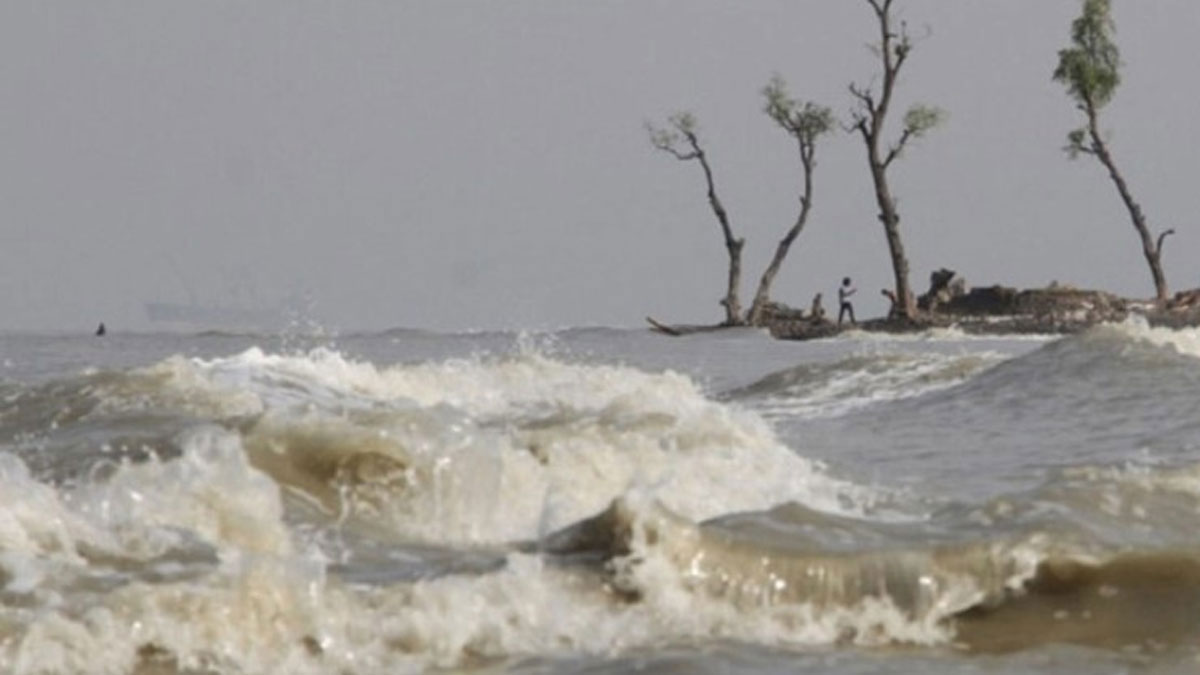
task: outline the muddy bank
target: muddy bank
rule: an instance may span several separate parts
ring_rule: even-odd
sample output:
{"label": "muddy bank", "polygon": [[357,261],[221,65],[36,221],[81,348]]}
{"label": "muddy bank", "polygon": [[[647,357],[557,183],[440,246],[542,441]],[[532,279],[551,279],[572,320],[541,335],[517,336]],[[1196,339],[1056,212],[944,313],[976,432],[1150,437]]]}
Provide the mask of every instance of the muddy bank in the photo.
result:
{"label": "muddy bank", "polygon": [[[941,328],[954,328],[974,335],[1067,334],[1079,332],[1102,323],[1126,321],[1130,316],[1142,316],[1153,326],[1179,328],[1200,326],[1200,289],[1180,292],[1162,306],[1152,300],[1125,298],[1103,291],[1053,286],[1040,289],[1019,289],[1001,286],[993,286],[972,289],[933,303],[921,302],[923,309],[915,319],[877,318],[861,322],[857,327],[865,331],[902,333]],[[827,336],[830,329],[836,334],[847,327],[827,326],[808,326],[798,323],[772,327],[772,334],[784,339],[808,339]]]}
{"label": "muddy bank", "polygon": [[[940,276],[938,271],[929,292],[919,298],[920,311],[914,319],[880,317],[840,326],[823,314],[814,314],[773,302],[764,314],[762,326],[778,339],[806,340],[831,337],[851,329],[888,333],[910,333],[939,328],[954,328],[973,335],[1072,334],[1102,323],[1123,321],[1134,315],[1142,316],[1153,326],[1176,328],[1200,326],[1200,289],[1183,290],[1161,305],[1152,300],[1124,298],[1108,292],[1055,285],[1038,289],[1020,289],[998,285],[966,289],[954,274]],[[652,328],[669,336],[720,330],[728,326],[670,326],[651,320]]]}

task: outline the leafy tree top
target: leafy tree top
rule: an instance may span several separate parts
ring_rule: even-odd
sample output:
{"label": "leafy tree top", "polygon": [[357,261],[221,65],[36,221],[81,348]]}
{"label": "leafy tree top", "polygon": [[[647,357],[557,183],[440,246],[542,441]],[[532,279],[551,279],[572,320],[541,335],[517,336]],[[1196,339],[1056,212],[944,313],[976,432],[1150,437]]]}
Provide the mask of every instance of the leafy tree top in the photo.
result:
{"label": "leafy tree top", "polygon": [[762,91],[765,99],[764,112],[781,127],[803,143],[812,144],[818,136],[830,131],[834,125],[834,117],[830,108],[811,102],[803,102],[791,97],[783,78],[775,74]]}
{"label": "leafy tree top", "polygon": [[681,160],[689,160],[702,158],[704,154],[701,148],[696,117],[691,112],[683,111],[671,115],[668,119],[668,128],[661,128],[647,122],[646,127],[650,137],[651,144],[656,148],[672,155]]}
{"label": "leafy tree top", "polygon": [[1119,69],[1121,65],[1119,51],[1113,40],[1116,25],[1111,17],[1111,0],[1084,0],[1081,15],[1073,21],[1071,34],[1072,46],[1059,51],[1059,62],[1052,79],[1064,84],[1070,94],[1083,110],[1093,113],[1111,100],[1120,81]]}

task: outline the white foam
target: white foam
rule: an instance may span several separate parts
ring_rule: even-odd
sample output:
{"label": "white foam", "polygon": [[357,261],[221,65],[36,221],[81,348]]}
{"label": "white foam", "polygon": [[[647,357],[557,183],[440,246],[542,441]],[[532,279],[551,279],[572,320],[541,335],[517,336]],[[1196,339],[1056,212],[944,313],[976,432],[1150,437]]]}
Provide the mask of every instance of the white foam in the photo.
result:
{"label": "white foam", "polygon": [[1122,337],[1147,343],[1160,347],[1167,347],[1182,355],[1200,358],[1200,328],[1179,328],[1151,327],[1143,316],[1132,315],[1124,321],[1119,323],[1106,324],[1097,329],[1101,334],[1114,333]]}
{"label": "white foam", "polygon": [[[325,568],[319,558],[295,550],[285,524],[277,485],[249,466],[235,434],[204,428],[180,440],[184,452],[178,459],[117,466],[108,480],[63,492],[34,480],[17,458],[0,454],[0,578],[6,579],[4,593],[21,595],[25,610],[0,608],[0,671],[19,673],[68,672],[129,673],[147,644],[175,655],[181,668],[275,672],[289,663],[292,638],[303,636],[318,613],[313,607]],[[219,566],[188,581],[154,584],[126,581],[125,567],[151,561],[194,539],[213,546],[221,560]]]}
{"label": "white foam", "polygon": [[[532,539],[598,512],[624,493],[645,493],[692,520],[795,501],[828,511],[861,512],[876,495],[828,476],[822,468],[782,445],[762,418],[750,411],[707,399],[692,380],[674,373],[651,374],[628,368],[568,364],[536,354],[381,368],[325,350],[302,356],[272,356],[255,349],[224,360],[172,359],[147,371],[171,389],[162,400],[224,414],[259,414],[246,434],[206,426],[179,437],[177,458],[111,465],[95,472],[96,482],[57,488],[37,481],[17,458],[0,453],[0,592],[22,597],[23,608],[0,607],[0,672],[131,672],[142,657],[165,654],[177,668],[229,672],[419,672],[435,666],[456,667],[482,657],[575,651],[599,654],[674,640],[717,638],[822,642],[848,622],[819,615],[802,624],[795,608],[780,608],[739,623],[737,611],[701,597],[672,596],[670,589],[646,588],[647,600],[631,604],[610,594],[591,573],[555,568],[536,555],[511,554],[504,570],[380,587],[347,586],[325,576],[323,559],[288,529],[278,477],[257,469],[246,445],[292,460],[302,457],[302,443],[321,461],[371,457],[358,476],[383,493],[372,516],[403,538],[479,543]],[[149,581],[128,570],[170,570],[199,541],[217,557],[173,581]]]}
{"label": "white foam", "polygon": [[[632,494],[623,507],[633,512],[629,554],[613,561],[618,587],[639,594],[643,608],[665,619],[649,631],[659,635],[679,633],[690,638],[734,639],[760,644],[830,645],[849,642],[870,646],[901,643],[923,645],[945,644],[953,639],[954,628],[950,618],[965,610],[1023,588],[1054,545],[1040,535],[1008,545],[997,541],[979,551],[981,568],[972,570],[969,554],[958,564],[933,551],[894,552],[894,559],[870,562],[869,557],[887,553],[864,553],[864,560],[848,563],[848,576],[839,577],[836,562],[825,568],[818,553],[797,552],[798,559],[789,561],[787,552],[740,550],[738,543],[723,551],[723,536],[706,536],[695,524],[679,520],[642,495]],[[891,567],[899,567],[898,585],[915,582],[919,588],[912,594],[871,576],[888,574]],[[898,606],[890,593],[909,595],[909,606]],[[788,592],[792,581],[807,589],[798,597]]]}
{"label": "white foam", "polygon": [[98,398],[98,410],[115,412],[142,409],[164,409],[185,410],[198,416],[209,417],[222,417],[259,414],[264,408],[263,402],[255,393],[239,387],[216,381],[196,366],[196,362],[176,355],[150,367],[132,370],[129,377],[106,382],[92,388]]}
{"label": "white foam", "polygon": [[810,419],[839,416],[880,403],[917,397],[953,386],[1008,358],[996,352],[984,352],[968,355],[950,355],[937,353],[876,355],[868,357],[853,357],[837,363],[797,383],[754,403],[754,408],[769,419],[790,418]]}
{"label": "white foam", "polygon": [[74,551],[75,543],[85,536],[86,525],[65,507],[58,493],[52,487],[34,479],[19,458],[7,453],[0,453],[0,551],[31,556],[61,556],[73,561],[79,560]]}
{"label": "white foam", "polygon": [[224,388],[239,398],[254,397],[266,412],[249,437],[251,444],[282,456],[294,451],[329,456],[315,461],[335,464],[356,453],[370,452],[387,458],[400,474],[389,488],[373,478],[370,489],[395,488],[380,511],[388,528],[401,535],[452,543],[489,543],[534,538],[597,512],[633,486],[649,486],[670,508],[697,520],[735,511],[764,509],[790,500],[827,510],[859,510],[872,501],[872,492],[828,477],[822,468],[782,445],[758,414],[708,399],[692,380],[675,372],[649,373],[626,367],[569,364],[531,352],[503,358],[475,358],[381,368],[322,348],[305,355],[270,355],[254,348],[229,358],[170,363],[173,370],[191,368],[192,374],[174,377],[190,390]]}
{"label": "white foam", "polygon": [[214,427],[202,427],[187,433],[180,441],[182,456],[169,462],[152,458],[142,463],[121,465],[106,482],[84,484],[71,495],[72,505],[98,529],[117,535],[121,553],[142,558],[154,557],[178,541],[177,530],[192,533],[222,552],[255,552],[285,555],[291,552],[289,535],[283,523],[283,510],[278,487],[270,478],[251,467],[237,435]]}
{"label": "white foam", "polygon": [[[486,543],[531,539],[603,510],[610,501],[637,485],[651,490],[674,509],[700,520],[729,512],[762,509],[793,499],[824,510],[857,511],[871,503],[873,493],[827,476],[819,466],[784,447],[758,415],[706,400],[694,390],[681,398],[625,396],[596,411],[571,411],[518,424],[486,425],[439,408],[434,419],[407,411],[390,418],[373,415],[364,421],[326,417],[268,417],[249,433],[250,446],[272,448],[274,460],[302,468],[306,464],[354,466],[357,459],[370,455],[369,469],[354,469],[357,505],[373,510],[394,533],[433,541]],[[279,479],[304,488],[304,478],[294,480],[282,471],[272,471]]]}
{"label": "white foam", "polygon": [[[94,554],[118,559],[147,560],[168,552],[189,537],[213,546],[218,553],[267,552],[280,556],[291,554],[290,535],[284,525],[278,487],[266,476],[249,467],[237,438],[227,432],[206,429],[183,440],[184,454],[177,460],[162,462],[157,460],[118,466],[108,480],[61,491],[34,479],[17,457],[0,453],[0,548],[7,556],[1,564],[10,580],[43,578],[60,585],[68,580],[59,577],[83,572]],[[55,575],[40,574],[32,568],[16,569],[37,560]],[[22,593],[32,592],[38,584],[27,584]]]}
{"label": "white foam", "polygon": [[737,640],[766,645],[831,645],[848,641],[868,645],[892,643],[939,644],[950,638],[947,627],[909,618],[885,600],[868,600],[854,607],[819,610],[807,604],[739,608],[692,591],[675,571],[657,567],[653,558],[637,567],[643,595],[633,603],[609,593],[603,585],[568,569],[557,569],[536,555],[512,554],[503,570],[483,576],[449,576],[410,584],[379,588],[345,587],[308,566],[275,558],[247,558],[198,582],[169,585],[131,584],[95,600],[89,607],[42,612],[0,649],[0,668],[13,673],[67,672],[130,673],[148,644],[182,669],[272,673],[382,672],[415,673],[434,668],[454,669],[487,660],[529,655],[584,654],[602,655],[671,643]]}
{"label": "white foam", "polygon": [[831,338],[824,338],[829,340],[867,343],[946,343],[979,342],[1046,342],[1060,339],[1062,335],[1050,334],[999,334],[993,335],[968,333],[957,324],[946,327],[937,327],[915,332],[901,332],[869,331],[853,328],[845,331]]}
{"label": "white foam", "polygon": [[[553,566],[539,555],[512,553],[501,571],[477,575],[454,575],[393,586],[349,586],[326,576],[322,559],[290,540],[275,484],[247,464],[235,434],[205,428],[180,441],[185,453],[179,459],[118,467],[108,481],[63,494],[33,480],[16,460],[5,465],[0,480],[30,495],[3,504],[4,515],[30,504],[65,529],[50,529],[52,545],[37,544],[29,533],[14,540],[30,553],[19,560],[0,556],[12,593],[43,585],[60,570],[47,565],[50,558],[92,539],[113,555],[147,562],[179,542],[179,531],[204,539],[218,550],[220,563],[204,574],[169,582],[131,582],[109,591],[63,593],[36,598],[36,611],[15,611],[0,605],[0,671],[16,673],[69,672],[128,673],[143,659],[159,655],[181,670],[280,673],[372,672],[422,672],[434,667],[456,668],[484,659],[567,653],[603,654],[676,642],[730,639],[768,645],[858,643],[943,643],[949,636],[947,628],[928,617],[912,618],[886,600],[869,599],[849,607],[819,607],[804,603],[749,606],[707,596],[669,558],[662,542],[653,543],[638,529],[632,554],[619,562],[640,598],[632,602],[613,593],[594,572]],[[632,490],[634,505],[657,501],[660,489]],[[73,554],[62,557],[61,564],[83,568],[87,563]]]}

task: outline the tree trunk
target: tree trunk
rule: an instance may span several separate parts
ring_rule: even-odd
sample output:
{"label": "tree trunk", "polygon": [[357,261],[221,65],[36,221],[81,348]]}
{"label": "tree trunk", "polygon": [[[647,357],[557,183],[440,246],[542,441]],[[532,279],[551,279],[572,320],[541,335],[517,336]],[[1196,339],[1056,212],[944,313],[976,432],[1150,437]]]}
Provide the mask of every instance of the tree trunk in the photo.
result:
{"label": "tree trunk", "polygon": [[895,293],[898,315],[906,319],[913,319],[916,314],[915,299],[909,285],[909,265],[905,252],[899,230],[900,219],[887,183],[885,169],[876,159],[872,157],[872,174],[878,205],[880,209],[879,217],[884,228],[894,273]]}
{"label": "tree trunk", "polygon": [[796,223],[778,245],[772,261],[763,273],[746,322],[754,327],[761,324],[762,316],[769,299],[771,286],[787,255],[791,245],[798,235],[804,225],[809,208],[806,202]]}
{"label": "tree trunk", "polygon": [[1126,182],[1119,170],[1098,129],[1097,115],[1094,109],[1088,111],[1089,123],[1089,133],[1096,156],[1108,171],[1122,199],[1128,210],[1134,227],[1141,240],[1144,255],[1150,268],[1155,286],[1156,298],[1159,302],[1164,302],[1168,299],[1169,291],[1161,260],[1161,236],[1158,243],[1154,241],[1140,206],[1133,198]]}
{"label": "tree trunk", "polygon": [[720,303],[726,308],[726,319],[724,324],[729,326],[742,325],[739,293],[741,272],[741,255],[745,240],[734,237],[727,213],[716,193],[713,175],[706,156],[694,140],[692,145],[696,150],[697,156],[705,175],[710,205],[721,227],[729,259],[728,285],[725,297]]}
{"label": "tree trunk", "polygon": [[899,231],[900,219],[887,182],[886,170],[909,137],[907,131],[885,160],[881,157],[880,143],[898,75],[908,53],[907,36],[902,37],[901,48],[895,48],[894,41],[899,36],[891,29],[890,12],[893,0],[868,0],[878,19],[880,32],[879,53],[882,62],[883,76],[879,102],[875,103],[868,94],[858,92],[852,85],[851,90],[860,100],[867,112],[856,125],[865,143],[881,221],[884,227],[895,278],[895,312],[898,317],[911,320],[916,316],[916,303],[909,286],[909,267]]}
{"label": "tree trunk", "polygon": [[754,327],[760,325],[765,307],[769,300],[771,286],[789,251],[792,244],[805,226],[810,209],[813,189],[812,177],[813,163],[811,151],[806,152],[802,146],[801,155],[805,173],[804,180],[804,193],[801,199],[801,209],[796,221],[777,246],[773,259],[762,276],[746,322]]}
{"label": "tree trunk", "polygon": [[741,255],[745,240],[741,239],[727,240],[727,247],[730,260],[727,293],[725,298],[721,303],[726,309],[726,318],[725,325],[741,325],[741,309],[739,295],[741,268]]}

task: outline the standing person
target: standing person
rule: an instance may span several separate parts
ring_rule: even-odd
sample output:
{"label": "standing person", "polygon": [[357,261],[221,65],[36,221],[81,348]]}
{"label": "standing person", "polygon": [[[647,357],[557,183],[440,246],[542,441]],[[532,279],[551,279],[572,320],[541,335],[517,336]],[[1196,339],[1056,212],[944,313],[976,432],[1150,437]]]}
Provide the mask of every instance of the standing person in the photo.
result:
{"label": "standing person", "polygon": [[842,324],[844,315],[848,313],[852,324],[856,324],[853,307],[849,300],[850,297],[856,293],[856,289],[852,284],[850,277],[845,277],[838,292],[840,306],[838,320],[838,326]]}

